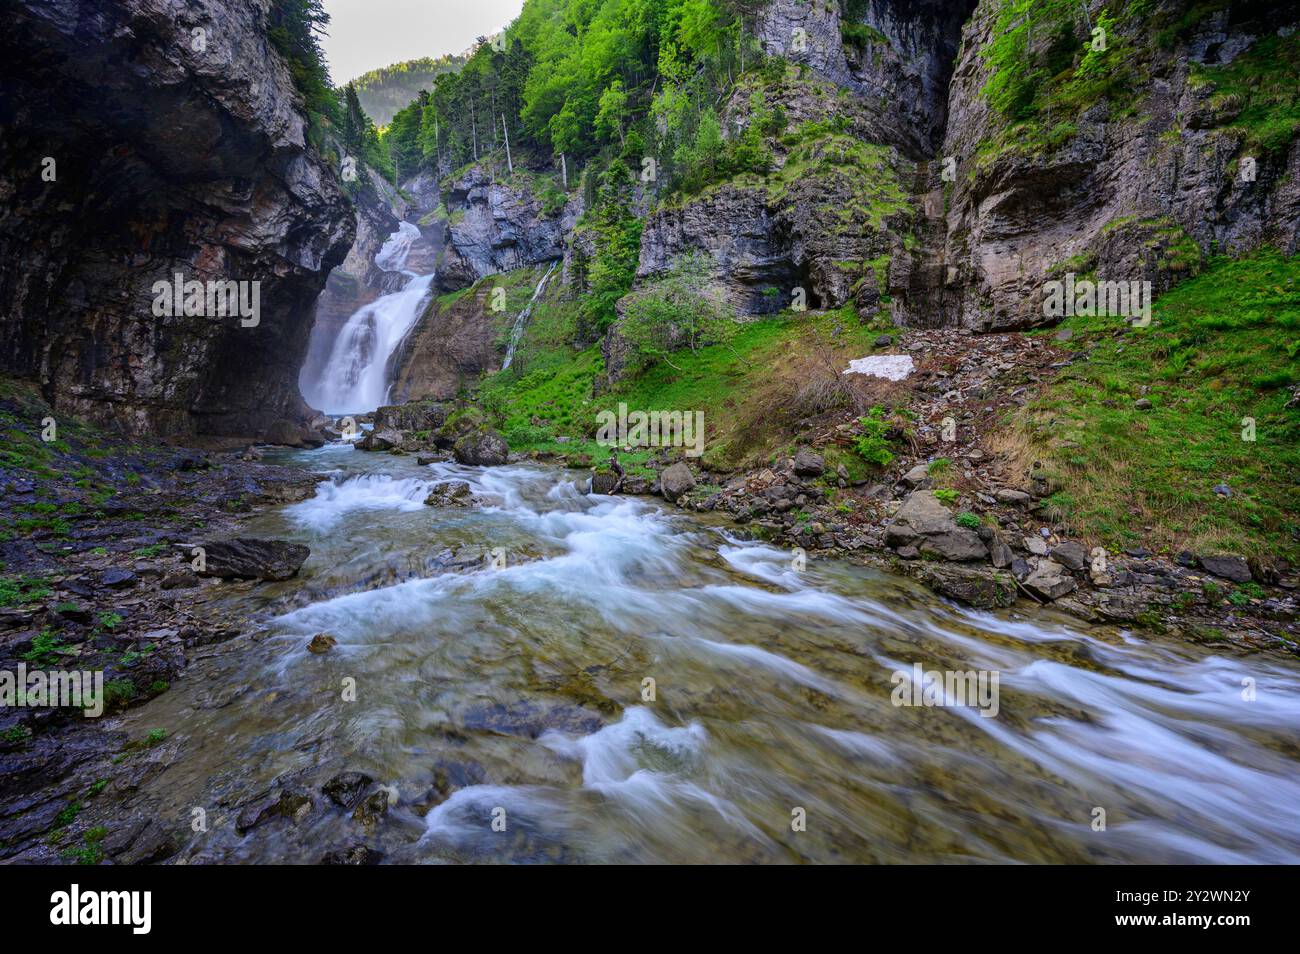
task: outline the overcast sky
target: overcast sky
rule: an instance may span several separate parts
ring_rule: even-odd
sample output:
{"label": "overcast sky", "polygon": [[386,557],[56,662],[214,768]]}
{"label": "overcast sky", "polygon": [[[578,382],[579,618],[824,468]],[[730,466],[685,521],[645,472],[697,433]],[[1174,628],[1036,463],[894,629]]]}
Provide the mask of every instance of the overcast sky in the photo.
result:
{"label": "overcast sky", "polygon": [[323,0],[331,19],[323,44],[334,84],[340,85],[372,69],[415,58],[463,52],[478,37],[496,32],[513,20],[520,12],[524,0]]}

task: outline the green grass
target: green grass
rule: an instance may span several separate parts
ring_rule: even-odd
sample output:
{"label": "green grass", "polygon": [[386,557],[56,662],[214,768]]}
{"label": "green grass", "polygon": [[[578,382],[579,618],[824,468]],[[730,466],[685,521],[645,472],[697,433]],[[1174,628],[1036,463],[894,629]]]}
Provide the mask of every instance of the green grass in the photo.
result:
{"label": "green grass", "polygon": [[21,658],[25,661],[41,665],[50,665],[56,662],[62,656],[74,652],[64,646],[56,633],[49,627],[44,627],[32,640],[32,644],[30,649],[21,654]]}
{"label": "green grass", "polygon": [[1210,105],[1225,116],[1224,128],[1236,130],[1243,134],[1246,154],[1281,151],[1287,147],[1300,129],[1300,34],[1299,30],[1286,38],[1274,34],[1263,37],[1250,49],[1228,64],[1205,66],[1192,63],[1192,83],[1212,85],[1214,92]]}
{"label": "green grass", "polygon": [[39,577],[9,575],[11,576],[0,576],[0,607],[16,606],[45,599],[52,593],[48,583]]}
{"label": "green grass", "polygon": [[[483,380],[476,398],[514,450],[590,455],[597,464],[608,457],[609,450],[594,444],[598,413],[625,403],[630,410],[704,411],[707,461],[725,468],[766,457],[791,439],[791,421],[784,419],[791,381],[801,374],[791,355],[807,352],[809,342],[821,342],[834,365],[833,378],[851,357],[869,353],[881,327],[862,323],[850,308],[824,313],[789,313],[743,323],[729,343],[674,352],[671,366],[660,362],[596,395],[605,370],[599,347],[573,349],[576,304],[550,294],[536,309],[511,369]],[[619,457],[634,475],[649,453],[641,451]]]}
{"label": "green grass", "polygon": [[[1300,472],[1300,413],[1284,407],[1300,380],[1300,260],[1266,250],[1241,260],[1212,259],[1206,271],[1157,299],[1152,326],[1113,334],[1124,326],[1115,317],[1072,318],[1064,324],[1077,332],[1067,346],[1078,351],[1092,348],[1090,360],[1072,365],[1015,422],[1027,456],[1043,461],[1057,487],[1048,504],[1079,535],[1113,549],[1141,544],[1156,549],[1263,554],[1300,558],[1297,476]],[[1255,441],[1243,440],[1246,417],[1254,420]],[[1144,396],[1155,406],[1144,412],[1133,405]],[[1232,489],[1231,498],[1213,492],[1220,482]]]}

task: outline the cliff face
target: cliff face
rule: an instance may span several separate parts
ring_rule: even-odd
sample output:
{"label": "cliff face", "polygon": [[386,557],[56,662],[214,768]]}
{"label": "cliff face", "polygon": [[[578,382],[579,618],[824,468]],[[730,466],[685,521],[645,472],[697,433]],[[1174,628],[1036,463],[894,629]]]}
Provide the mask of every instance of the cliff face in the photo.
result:
{"label": "cliff face", "polygon": [[509,316],[494,314],[490,308],[491,286],[486,284],[459,296],[448,296],[448,300],[433,299],[395,357],[396,376],[391,397],[397,403],[427,399],[450,400],[464,387],[471,384],[485,374],[499,369],[504,355],[503,324]]}
{"label": "cliff face", "polygon": [[[941,257],[945,266],[941,283],[920,287],[910,307],[929,312],[929,322],[989,329],[1021,327],[1048,322],[1042,312],[1043,282],[1069,271],[1115,281],[1150,280],[1156,294],[1199,269],[1203,257],[1214,251],[1241,252],[1267,243],[1293,253],[1300,242],[1300,141],[1258,143],[1242,114],[1268,108],[1250,99],[1260,92],[1224,91],[1236,71],[1268,70],[1269,50],[1292,39],[1300,13],[1261,3],[1238,4],[1175,29],[1188,4],[1173,2],[1153,3],[1143,16],[1124,16],[1109,25],[1105,68],[1116,82],[1107,95],[1088,106],[1086,90],[1062,89],[1062,106],[1082,94],[1084,108],[1076,120],[1068,111],[1019,123],[996,110],[982,91],[993,74],[986,53],[1007,25],[999,22],[1000,3],[983,0],[966,30],[951,89],[942,156],[955,160],[957,178],[950,188]],[[1049,61],[1055,36],[1041,26],[1023,54],[1029,63]],[[1088,26],[1082,22],[1061,28],[1082,45]],[[1243,160],[1254,163],[1253,179],[1243,174]],[[941,302],[937,314],[920,299]]]}
{"label": "cliff face", "polygon": [[843,88],[865,97],[862,104],[870,114],[869,141],[894,145],[913,160],[931,155],[942,140],[945,123],[949,81],[963,26],[975,5],[974,0],[863,0],[846,11],[842,2],[809,3],[804,0],[772,0],[760,10],[755,28],[764,51],[806,67]]}
{"label": "cliff face", "polygon": [[[181,6],[159,0],[25,0],[9,4],[0,49],[0,125],[0,261],[0,368],[38,381],[55,410],[177,441],[205,437],[246,439],[294,428],[307,415],[296,385],[316,297],[353,240],[354,216],[331,171],[306,143],[301,103],[288,71],[265,36],[267,1],[193,0]],[[155,316],[155,284],[180,272],[185,280],[244,282],[248,301],[256,288],[258,316]]]}
{"label": "cliff face", "polygon": [[[651,283],[685,253],[703,252],[714,261],[713,286],[745,315],[779,311],[800,288],[810,307],[835,307],[850,299],[868,313],[885,306],[899,325],[997,330],[1051,323],[1043,308],[1045,283],[1071,272],[1101,281],[1150,282],[1153,296],[1197,271],[1207,255],[1272,245],[1293,252],[1300,241],[1300,147],[1294,135],[1277,136],[1287,98],[1270,87],[1283,75],[1296,79],[1297,9],[1250,1],[1216,12],[1178,0],[1152,0],[1112,15],[1105,4],[1045,0],[1022,11],[999,0],[947,4],[916,0],[858,0],[850,4],[772,0],[760,9],[755,25],[764,49],[797,65],[779,78],[743,79],[728,101],[723,128],[729,136],[744,128],[755,92],[787,120],[787,133],[773,138],[774,171],[764,179],[738,178],[650,214],[643,237],[637,283]],[[997,87],[1024,71],[1014,101],[997,101]],[[799,142],[789,132],[811,122],[823,131]],[[839,123],[848,141],[824,132],[827,122]],[[1104,28],[1104,49],[1093,51],[1095,25]]]}
{"label": "cliff face", "polygon": [[576,221],[579,198],[559,196],[557,203],[547,203],[528,174],[522,171],[507,179],[494,181],[488,170],[475,164],[445,183],[442,196],[449,217],[445,229],[445,247],[438,268],[438,286],[446,292],[463,288],[486,276],[563,258],[566,240]]}

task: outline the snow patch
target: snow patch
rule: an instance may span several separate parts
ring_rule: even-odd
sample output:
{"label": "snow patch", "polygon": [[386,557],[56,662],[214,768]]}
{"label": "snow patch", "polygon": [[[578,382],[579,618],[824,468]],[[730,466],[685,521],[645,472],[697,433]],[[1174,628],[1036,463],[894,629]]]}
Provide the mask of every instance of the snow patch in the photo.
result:
{"label": "snow patch", "polygon": [[909,376],[915,368],[911,355],[877,355],[851,360],[843,374],[857,373],[899,382]]}

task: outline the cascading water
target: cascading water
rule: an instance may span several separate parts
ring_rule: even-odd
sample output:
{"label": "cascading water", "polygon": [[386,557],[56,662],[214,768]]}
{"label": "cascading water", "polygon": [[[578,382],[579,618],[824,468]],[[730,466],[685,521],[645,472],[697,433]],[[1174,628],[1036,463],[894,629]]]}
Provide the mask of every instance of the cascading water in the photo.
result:
{"label": "cascading water", "polygon": [[[1300,859],[1300,669],[1291,661],[1090,627],[1050,613],[972,612],[937,600],[911,582],[826,557],[794,570],[789,552],[742,538],[722,517],[669,511],[653,500],[584,494],[569,473],[528,464],[485,468],[372,456],[340,444],[275,456],[331,474],[313,498],[252,519],[249,533],[307,544],[312,555],[294,580],[214,591],[214,608],[261,624],[255,637],[213,647],[181,685],[121,717],[130,738],[163,724],[181,753],[140,781],[139,798],[157,818],[188,818],[193,805],[229,805],[228,820],[187,839],[177,861],[309,862],[363,839],[392,861],[819,862],[1294,863]],[[899,702],[895,677],[920,663],[927,670],[1000,673],[997,710]],[[391,793],[385,818],[370,830],[320,793],[339,772],[364,772]],[[232,822],[240,810],[282,790],[308,793],[312,810],[247,834]],[[465,480],[478,504],[472,508],[423,504],[432,483]],[[307,649],[318,632],[338,640],[323,656]],[[790,827],[794,807],[807,810],[806,832]],[[1092,828],[1097,805],[1109,815],[1105,832]],[[508,835],[491,825],[504,809]],[[1245,703],[1244,679],[1261,691]]]}
{"label": "cascading water", "polygon": [[392,356],[418,320],[428,299],[434,275],[417,275],[405,268],[412,246],[422,235],[412,223],[402,222],[375,256],[375,264],[386,271],[405,275],[410,279],[400,290],[381,297],[357,310],[347,321],[335,341],[321,378],[305,397],[312,404],[328,414],[360,413],[372,410],[386,402],[391,385],[389,365]]}
{"label": "cascading water", "polygon": [[514,323],[505,358],[502,365],[502,370],[508,369],[512,363],[514,355],[526,324],[550,277],[556,266],[557,262],[552,262],[536,287],[532,296],[526,307],[519,314]]}

